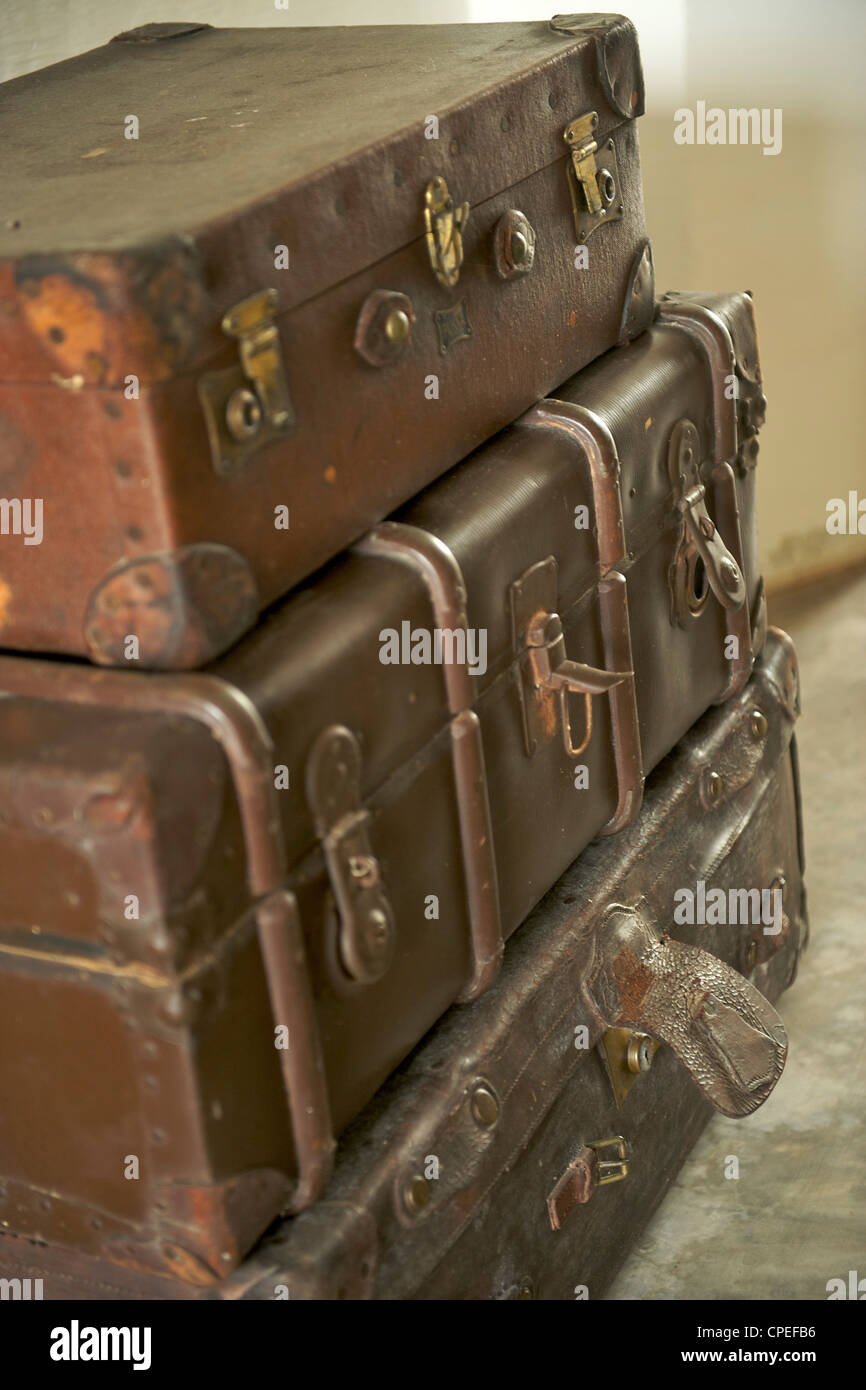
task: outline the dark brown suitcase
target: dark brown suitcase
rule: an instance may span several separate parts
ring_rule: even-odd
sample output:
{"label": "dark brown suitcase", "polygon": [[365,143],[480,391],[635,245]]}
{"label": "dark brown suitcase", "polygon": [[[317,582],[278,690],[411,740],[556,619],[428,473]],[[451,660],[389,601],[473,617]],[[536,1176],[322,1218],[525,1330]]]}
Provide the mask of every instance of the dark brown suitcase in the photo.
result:
{"label": "dark brown suitcase", "polygon": [[0,87],[4,214],[0,222],[0,486],[4,505],[0,557],[0,645],[37,652],[87,655],[100,664],[178,669],[202,665],[228,648],[267,606],[590,360],[641,332],[652,315],[652,261],[644,226],[636,127],[644,103],[635,29],[622,16],[587,15],[511,24],[217,30],[202,24],[146,24],[91,52]]}
{"label": "dark brown suitcase", "polygon": [[[596,1299],[603,1293],[714,1110],[745,1117],[767,1098],[785,1062],[785,1031],[770,1005],[793,980],[807,932],[798,782],[792,730],[798,707],[796,661],[790,640],[772,628],[753,679],[739,696],[700,721],[650,779],[641,815],[616,841],[600,841],[581,855],[516,935],[497,983],[475,1006],[451,1011],[371,1104],[341,1145],[333,1179],[321,1203],[275,1229],[234,1274],[207,1289],[134,1273],[52,1245],[41,1249],[15,1238],[0,1239],[0,1269],[5,1276],[43,1280],[43,1297],[285,1299],[335,1298]],[[720,890],[727,907],[721,925],[701,925],[701,889],[708,904]]]}
{"label": "dark brown suitcase", "polygon": [[[639,809],[644,777],[710,704],[741,690],[763,637],[761,589],[754,558],[754,437],[744,409],[751,398],[720,313],[674,298],[642,339],[603,358],[530,413],[294,595],[249,638],[204,674],[145,675],[15,657],[0,658],[0,788],[2,794],[0,1012],[10,1036],[0,1066],[0,1103],[13,1118],[0,1133],[0,1166],[14,1210],[11,1228],[132,1263],[183,1261],[189,1277],[213,1277],[235,1264],[281,1207],[304,1208],[323,1190],[338,1135],[455,998],[474,999],[496,977],[505,940],[594,835],[623,828]],[[738,294],[718,299],[750,355],[756,360],[751,300]],[[100,1157],[108,1149],[139,1156],[145,1178],[133,1184]],[[427,664],[382,664],[381,655],[406,635]],[[487,657],[475,676],[466,661],[472,633]],[[87,1124],[76,1107],[86,1085]]]}

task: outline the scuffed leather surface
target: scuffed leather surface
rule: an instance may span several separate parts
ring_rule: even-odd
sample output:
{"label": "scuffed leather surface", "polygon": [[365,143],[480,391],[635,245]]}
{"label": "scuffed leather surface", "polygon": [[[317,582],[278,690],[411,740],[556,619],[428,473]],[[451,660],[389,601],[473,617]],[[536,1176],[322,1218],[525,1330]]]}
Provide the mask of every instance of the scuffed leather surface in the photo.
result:
{"label": "scuffed leather surface", "polygon": [[[540,1299],[572,1299],[579,1284],[599,1298],[665,1192],[713,1110],[669,1046],[660,1047],[647,1074],[639,1076],[618,1110],[597,1047],[604,1025],[587,998],[607,907],[619,903],[672,930],[677,982],[692,978],[682,964],[697,947],[741,969],[757,929],[671,925],[670,906],[674,889],[704,877],[709,886],[768,885],[778,873],[787,879],[785,910],[789,925],[777,949],[754,968],[751,982],[772,1002],[792,982],[806,931],[794,764],[790,751],[797,691],[793,650],[789,640],[772,628],[754,678],[741,696],[707,714],[649,780],[642,816],[616,838],[591,845],[510,942],[501,977],[480,1001],[450,1011],[345,1136],[324,1202],[279,1227],[232,1276],[208,1292],[143,1278],[41,1250],[37,1273],[51,1268],[53,1288],[99,1297],[100,1280],[157,1296],[274,1299],[276,1284],[285,1284],[291,1299],[335,1297],[496,1299],[516,1297],[522,1288]],[[622,1133],[631,1149],[627,1180],[599,1189],[553,1233],[546,1199],[583,1146]],[[768,724],[751,777],[707,810],[700,798],[700,777],[740,743],[757,707]],[[425,1208],[412,1216],[402,1200],[406,1185],[433,1157],[440,1163]],[[484,1128],[473,1117],[470,1097],[482,1080],[498,1101],[498,1119]],[[14,1271],[14,1242],[0,1241],[0,1269]],[[726,1008],[733,997],[712,971],[713,996]],[[575,1048],[575,1028],[587,1027],[589,1047]]]}

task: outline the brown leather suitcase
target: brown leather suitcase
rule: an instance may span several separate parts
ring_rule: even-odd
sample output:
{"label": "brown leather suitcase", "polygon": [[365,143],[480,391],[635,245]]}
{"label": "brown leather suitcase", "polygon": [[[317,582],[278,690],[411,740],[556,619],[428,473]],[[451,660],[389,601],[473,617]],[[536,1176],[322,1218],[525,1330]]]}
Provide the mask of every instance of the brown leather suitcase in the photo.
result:
{"label": "brown leather suitcase", "polygon": [[653,312],[652,261],[644,227],[636,126],[644,105],[635,29],[621,15],[558,16],[552,23],[218,30],[204,24],[146,24],[91,52],[0,87],[4,214],[0,222],[0,488],[4,503],[0,558],[0,646],[88,656],[97,663],[171,669],[199,667],[228,648],[267,606],[594,357],[641,332]]}
{"label": "brown leather suitcase", "polygon": [[334,1175],[322,1202],[276,1228],[228,1279],[206,1287],[132,1271],[49,1244],[42,1249],[8,1236],[0,1240],[0,1271],[7,1277],[42,1279],[44,1297],[284,1299],[336,1298],[597,1299],[606,1288],[714,1109],[739,1118],[750,1114],[772,1090],[786,1059],[785,1029],[770,1004],[792,982],[807,934],[798,780],[792,731],[798,708],[796,661],[790,640],[772,628],[752,681],[736,698],[703,717],[650,779],[641,815],[614,841],[598,840],[566,873],[511,942],[501,977],[477,1004],[450,1012],[374,1100],[342,1142]]}
{"label": "brown leather suitcase", "polygon": [[[668,299],[650,331],[595,363],[292,596],[238,648],[201,674],[147,675],[17,657],[0,657],[0,882],[0,1012],[9,1036],[0,1063],[0,1104],[12,1117],[0,1133],[0,1172],[10,1193],[11,1229],[131,1263],[181,1263],[190,1278],[215,1277],[237,1262],[280,1208],[303,1209],[324,1190],[337,1135],[455,999],[474,1000],[496,977],[506,939],[593,836],[623,828],[639,809],[644,777],[709,705],[741,690],[765,633],[754,540],[754,423],[759,395],[751,299],[731,294],[709,310],[695,300]],[[139,1156],[141,1181],[125,1180],[122,1155]],[[746,365],[738,364],[722,314],[735,326]]]}

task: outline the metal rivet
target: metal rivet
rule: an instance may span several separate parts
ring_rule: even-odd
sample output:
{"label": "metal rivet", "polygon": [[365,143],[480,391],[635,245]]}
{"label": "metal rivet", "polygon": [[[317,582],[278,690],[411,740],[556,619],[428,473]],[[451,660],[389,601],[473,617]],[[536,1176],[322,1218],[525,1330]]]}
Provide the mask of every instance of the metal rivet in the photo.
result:
{"label": "metal rivet", "polygon": [[411,327],[408,315],[401,309],[394,309],[388,315],[385,325],[385,335],[391,343],[402,343],[407,341],[410,335]]}
{"label": "metal rivet", "polygon": [[258,399],[254,392],[247,388],[239,388],[230,396],[225,408],[226,425],[233,439],[240,442],[252,438],[259,430],[262,420],[262,410]]}
{"label": "metal rivet", "polygon": [[518,265],[524,261],[527,255],[529,247],[527,239],[521,231],[515,230],[511,233],[510,244],[510,257],[513,262]]}
{"label": "metal rivet", "polygon": [[431,1195],[428,1181],[421,1175],[415,1174],[407,1183],[403,1191],[403,1199],[406,1209],[411,1213],[416,1213],[429,1205]]}
{"label": "metal rivet", "polygon": [[370,366],[382,367],[396,361],[402,356],[411,340],[414,311],[408,297],[396,291],[377,289],[369,294],[361,307],[355,329],[354,348]]}
{"label": "metal rivet", "polygon": [[753,738],[760,740],[766,735],[768,726],[767,720],[762,711],[757,709],[752,711],[750,718],[750,727]]}
{"label": "metal rivet", "polygon": [[390,932],[388,920],[384,913],[378,908],[374,908],[367,915],[361,929],[364,945],[368,954],[375,960],[379,958],[389,945],[390,939]]}
{"label": "metal rivet", "polygon": [[722,777],[714,771],[710,771],[705,778],[705,787],[707,800],[712,804],[716,804],[721,799],[724,785]]}
{"label": "metal rivet", "polygon": [[493,246],[495,268],[500,278],[509,279],[517,275],[525,275],[531,271],[534,263],[536,235],[531,223],[521,211],[513,208],[506,211],[499,220],[494,231]]}
{"label": "metal rivet", "polygon": [[599,170],[597,182],[603,201],[609,206],[612,204],[616,195],[616,186],[614,178],[610,171],[606,169]]}
{"label": "metal rivet", "polygon": [[532,1283],[528,1280],[521,1282],[516,1295],[516,1299],[520,1301],[530,1300],[534,1299],[534,1291]]}
{"label": "metal rivet", "polygon": [[480,1084],[474,1089],[471,1099],[471,1109],[472,1117],[478,1125],[484,1128],[491,1128],[499,1118],[499,1103],[492,1089],[485,1084]]}

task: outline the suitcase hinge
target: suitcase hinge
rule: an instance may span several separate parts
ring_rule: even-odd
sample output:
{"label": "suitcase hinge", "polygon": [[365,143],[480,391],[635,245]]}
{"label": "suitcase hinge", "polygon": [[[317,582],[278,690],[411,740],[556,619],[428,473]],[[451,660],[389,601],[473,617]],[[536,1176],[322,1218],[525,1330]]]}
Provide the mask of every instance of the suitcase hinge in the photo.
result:
{"label": "suitcase hinge", "polygon": [[205,417],[215,471],[223,475],[243,462],[255,451],[274,439],[286,435],[294,426],[294,414],[285,374],[278,331],[274,319],[278,304],[277,291],[267,288],[238,303],[223,316],[221,326],[225,335],[238,340],[239,366],[204,374],[198,382],[198,391]]}
{"label": "suitcase hinge", "polygon": [[[566,754],[571,758],[578,758],[589,744],[592,732],[592,695],[605,693],[631,676],[632,672],[610,672],[567,659],[561,620],[557,612],[557,564],[552,556],[531,567],[510,586],[512,618],[513,650],[519,661],[521,702],[527,755],[532,756],[540,745],[553,737],[558,722]],[[578,746],[574,744],[568,699],[570,692],[583,694],[585,704],[584,737]]]}
{"label": "suitcase hinge", "polygon": [[357,739],[346,727],[334,725],[324,729],[315,742],[308,758],[306,773],[307,799],[324,853],[339,920],[337,945],[340,963],[347,976],[360,983],[373,983],[385,974],[393,957],[395,942],[393,913],[382,880],[381,868],[370,843],[370,812],[364,808],[361,797],[361,753]]}
{"label": "suitcase hinge", "polygon": [[595,229],[604,223],[620,220],[623,213],[614,139],[608,138],[602,155],[598,157],[597,131],[599,118],[594,111],[574,119],[564,130],[564,139],[571,152],[569,183],[574,213],[576,234],[579,241],[585,242]]}
{"label": "suitcase hinge", "polygon": [[470,208],[467,201],[456,207],[449,191],[446,179],[438,175],[426,187],[424,197],[424,214],[427,246],[431,265],[437,280],[447,289],[456,285],[463,261],[463,246],[462,235],[469,217]]}
{"label": "suitcase hinge", "polygon": [[671,621],[674,626],[684,626],[690,617],[698,617],[705,606],[711,589],[724,609],[739,608],[746,600],[746,586],[741,570],[708,513],[705,500],[706,490],[700,478],[698,432],[689,420],[680,420],[674,428],[669,449],[668,466],[674,489],[674,504],[681,516],[680,538],[669,574],[671,597]]}

